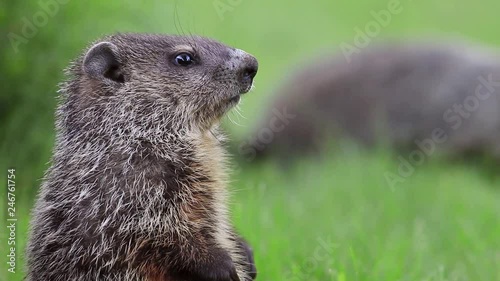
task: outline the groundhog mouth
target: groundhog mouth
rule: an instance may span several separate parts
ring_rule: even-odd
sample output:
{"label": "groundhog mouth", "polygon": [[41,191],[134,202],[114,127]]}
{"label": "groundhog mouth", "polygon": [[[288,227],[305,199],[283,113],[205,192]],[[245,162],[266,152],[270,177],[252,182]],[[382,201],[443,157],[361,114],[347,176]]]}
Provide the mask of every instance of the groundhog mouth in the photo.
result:
{"label": "groundhog mouth", "polygon": [[240,94],[244,94],[250,92],[253,88],[253,83],[248,84],[245,88],[243,88],[240,92]]}
{"label": "groundhog mouth", "polygon": [[237,95],[229,99],[229,101],[232,105],[233,103],[236,104],[240,101],[241,97],[241,95]]}
{"label": "groundhog mouth", "polygon": [[238,93],[233,96],[228,100],[231,105],[237,104],[241,99],[241,96],[249,92],[252,88],[253,87],[251,83],[248,87],[247,85],[246,87],[241,89]]}

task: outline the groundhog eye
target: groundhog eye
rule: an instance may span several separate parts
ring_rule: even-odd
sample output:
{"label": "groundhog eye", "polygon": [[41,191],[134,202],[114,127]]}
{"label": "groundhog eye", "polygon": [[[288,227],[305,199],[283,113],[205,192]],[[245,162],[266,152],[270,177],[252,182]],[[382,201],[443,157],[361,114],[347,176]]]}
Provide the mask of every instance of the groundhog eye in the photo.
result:
{"label": "groundhog eye", "polygon": [[193,59],[191,55],[188,53],[181,53],[176,56],[175,61],[176,64],[182,66],[187,66],[192,64],[193,63]]}

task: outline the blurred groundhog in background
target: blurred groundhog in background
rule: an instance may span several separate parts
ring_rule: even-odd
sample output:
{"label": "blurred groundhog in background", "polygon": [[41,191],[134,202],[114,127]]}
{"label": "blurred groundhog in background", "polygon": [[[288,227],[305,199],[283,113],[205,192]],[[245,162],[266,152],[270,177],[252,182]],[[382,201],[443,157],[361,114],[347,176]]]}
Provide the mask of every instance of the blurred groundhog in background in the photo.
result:
{"label": "blurred groundhog in background", "polygon": [[317,154],[324,150],[330,139],[336,141],[341,138],[352,140],[369,147],[381,144],[399,148],[419,149],[428,156],[437,152],[449,155],[463,155],[470,152],[487,154],[500,159],[500,59],[496,54],[480,47],[459,43],[410,42],[377,43],[351,56],[348,61],[342,54],[335,56],[322,56],[311,64],[301,68],[287,80],[272,103],[259,127],[238,148],[240,155],[249,161],[259,156],[273,154],[285,160],[294,155]]}

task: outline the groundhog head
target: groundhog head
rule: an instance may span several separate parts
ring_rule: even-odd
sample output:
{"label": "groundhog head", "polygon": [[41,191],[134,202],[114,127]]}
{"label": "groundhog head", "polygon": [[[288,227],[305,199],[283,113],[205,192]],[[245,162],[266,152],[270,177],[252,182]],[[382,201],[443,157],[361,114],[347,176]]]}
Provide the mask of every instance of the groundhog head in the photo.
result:
{"label": "groundhog head", "polygon": [[[250,90],[258,67],[257,59],[243,51],[229,47],[210,39],[194,36],[175,36],[132,34],[118,34],[103,39],[92,45],[79,60],[70,67],[69,72],[71,79],[61,90],[68,100],[60,109],[61,113],[66,115],[66,125],[88,131],[92,129],[107,132],[112,129],[114,134],[123,135],[138,133],[144,138],[149,134],[159,134],[167,128],[182,129],[190,128],[209,129],[230,109],[238,103],[241,95]],[[70,110],[72,114],[64,114]]]}

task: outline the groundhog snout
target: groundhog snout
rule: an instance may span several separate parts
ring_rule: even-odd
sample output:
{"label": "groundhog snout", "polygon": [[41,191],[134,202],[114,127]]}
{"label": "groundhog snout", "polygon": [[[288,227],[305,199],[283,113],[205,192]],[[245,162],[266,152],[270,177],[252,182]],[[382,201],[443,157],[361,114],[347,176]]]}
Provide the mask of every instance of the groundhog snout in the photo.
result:
{"label": "groundhog snout", "polygon": [[258,63],[255,57],[251,56],[252,55],[248,55],[243,59],[241,73],[241,80],[243,83],[250,84],[250,86],[253,82],[253,80],[257,73],[258,69]]}
{"label": "groundhog snout", "polygon": [[241,92],[244,93],[248,92],[252,88],[253,80],[257,73],[258,69],[258,63],[257,59],[253,56],[241,50],[235,50],[232,61],[232,68],[236,71],[237,77],[241,87]]}

